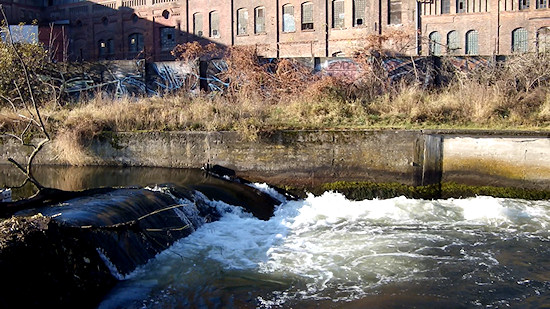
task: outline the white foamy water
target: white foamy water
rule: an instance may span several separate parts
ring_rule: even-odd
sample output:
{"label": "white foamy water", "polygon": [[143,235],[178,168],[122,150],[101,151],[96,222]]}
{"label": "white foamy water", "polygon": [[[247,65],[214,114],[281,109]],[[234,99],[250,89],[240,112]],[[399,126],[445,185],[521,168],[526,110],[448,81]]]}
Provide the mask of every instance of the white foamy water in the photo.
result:
{"label": "white foamy water", "polygon": [[321,307],[340,307],[346,304],[375,305],[407,304],[419,306],[436,303],[441,305],[460,304],[467,307],[506,306],[520,302],[530,305],[550,304],[550,267],[546,261],[550,253],[549,245],[550,201],[527,201],[484,197],[430,201],[409,199],[402,197],[384,200],[350,201],[340,194],[327,192],[321,196],[310,196],[304,200],[283,202],[269,221],[261,221],[235,207],[218,202],[212,202],[217,208],[230,210],[219,221],[203,225],[187,238],[181,240],[134,273],[103,302],[101,308],[180,308],[184,307],[215,308],[300,307],[314,304]]}

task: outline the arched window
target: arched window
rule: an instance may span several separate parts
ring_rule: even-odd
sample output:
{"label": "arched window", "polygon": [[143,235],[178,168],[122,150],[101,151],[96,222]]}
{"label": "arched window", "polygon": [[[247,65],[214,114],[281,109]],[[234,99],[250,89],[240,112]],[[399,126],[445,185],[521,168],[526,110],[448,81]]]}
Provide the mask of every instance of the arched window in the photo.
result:
{"label": "arched window", "polygon": [[345,12],[344,1],[342,0],[334,0],[332,3],[332,28],[344,28],[345,26]]}
{"label": "arched window", "polygon": [[526,29],[524,28],[518,28],[512,31],[512,44],[511,49],[513,53],[524,53],[528,51],[528,34]]}
{"label": "arched window", "polygon": [[457,31],[453,30],[447,33],[447,53],[450,54],[459,54],[460,47],[459,36]]}
{"label": "arched window", "polygon": [[285,32],[294,32],[295,30],[294,8],[292,5],[288,4],[287,4],[283,6],[283,10],[282,31]]}
{"label": "arched window", "polygon": [[479,53],[478,48],[478,32],[475,30],[471,30],[466,33],[465,52],[468,55],[476,55]]}
{"label": "arched window", "polygon": [[353,26],[355,27],[364,25],[365,23],[366,0],[353,0]]}
{"label": "arched window", "polygon": [[197,13],[193,14],[193,33],[195,36],[202,37],[203,35],[203,18],[202,13]]}
{"label": "arched window", "polygon": [[248,10],[244,8],[242,8],[237,10],[237,35],[246,35],[248,32]]}
{"label": "arched window", "polygon": [[542,53],[545,52],[550,52],[550,27],[543,27],[537,30],[537,50]]}
{"label": "arched window", "polygon": [[136,54],[142,52],[144,48],[144,38],[143,34],[139,33],[133,33],[128,36],[128,40],[129,52],[132,54]]}
{"label": "arched window", "polygon": [[429,34],[429,54],[432,55],[441,55],[441,36],[439,32],[435,31]]}
{"label": "arched window", "polygon": [[103,17],[101,20],[101,23],[106,26],[108,25],[109,21],[107,17]]}
{"label": "arched window", "polygon": [[313,3],[309,2],[304,2],[306,3],[302,3],[301,7],[302,11],[301,18],[301,30],[310,30],[314,29],[313,5]]}
{"label": "arched window", "polygon": [[254,21],[255,26],[254,31],[257,34],[266,32],[265,27],[265,8],[263,7],[258,7],[253,11],[255,11],[254,16],[255,20]]}
{"label": "arched window", "polygon": [[212,11],[209,15],[209,23],[210,33],[210,37],[214,38],[218,38],[220,37],[219,20],[219,13],[216,11]]}

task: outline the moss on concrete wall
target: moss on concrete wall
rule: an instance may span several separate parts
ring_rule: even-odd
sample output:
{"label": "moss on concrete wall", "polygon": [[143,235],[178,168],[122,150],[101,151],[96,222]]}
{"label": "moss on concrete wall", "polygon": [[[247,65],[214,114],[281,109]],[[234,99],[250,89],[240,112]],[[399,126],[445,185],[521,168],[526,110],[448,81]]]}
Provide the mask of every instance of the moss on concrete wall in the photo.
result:
{"label": "moss on concrete wall", "polygon": [[[507,132],[505,136],[499,136],[494,132],[472,136],[455,132],[427,132],[419,130],[374,130],[356,131],[279,131],[261,134],[255,142],[243,140],[237,132],[125,132],[105,134],[94,140],[88,150],[90,155],[83,165],[168,167],[175,168],[198,168],[207,163],[221,165],[235,170],[247,177],[277,184],[302,185],[307,184],[312,186],[339,181],[350,181],[380,183],[396,183],[408,186],[423,186],[442,183],[460,183],[470,185],[481,185],[513,187],[542,190],[550,187],[550,136],[538,134],[514,136]],[[5,140],[1,145],[0,162],[6,162],[9,156],[23,163],[31,150],[16,144],[11,140]],[[63,164],[58,158],[60,149],[54,149],[50,144],[36,158],[36,164]]]}

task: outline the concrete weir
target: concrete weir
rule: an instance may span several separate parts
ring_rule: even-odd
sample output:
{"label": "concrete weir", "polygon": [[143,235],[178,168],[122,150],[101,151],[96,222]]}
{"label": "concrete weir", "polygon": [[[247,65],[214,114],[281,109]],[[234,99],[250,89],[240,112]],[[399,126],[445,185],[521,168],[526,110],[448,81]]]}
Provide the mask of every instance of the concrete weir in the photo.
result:
{"label": "concrete weir", "polygon": [[[408,185],[426,185],[444,182],[453,182],[471,185],[507,186],[531,189],[550,189],[550,132],[518,132],[403,130],[345,130],[323,131],[307,131],[279,131],[261,134],[256,141],[245,141],[237,132],[152,132],[140,133],[122,132],[105,135],[93,142],[89,149],[89,156],[80,161],[87,165],[141,166],[185,168],[199,168],[206,163],[217,164],[236,170],[242,177],[277,184],[304,184],[313,185],[337,181],[397,182]],[[23,161],[30,151],[22,148],[9,140],[5,140],[0,146],[3,163],[10,156]],[[36,164],[65,164],[50,145],[37,157]]]}

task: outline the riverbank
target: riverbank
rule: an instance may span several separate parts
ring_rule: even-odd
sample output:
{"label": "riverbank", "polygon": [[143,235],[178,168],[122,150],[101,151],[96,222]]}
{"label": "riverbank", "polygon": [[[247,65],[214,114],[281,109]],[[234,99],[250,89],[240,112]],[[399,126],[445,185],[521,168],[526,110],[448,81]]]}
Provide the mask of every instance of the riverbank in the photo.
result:
{"label": "riverbank", "polygon": [[[113,133],[94,139],[80,160],[81,165],[186,168],[202,168],[206,163],[222,165],[234,170],[242,177],[252,180],[293,187],[316,187],[340,181],[353,182],[396,183],[408,186],[425,186],[449,183],[472,186],[486,186],[541,190],[550,189],[550,132],[493,131],[367,130],[347,130],[313,131],[278,131],[259,135],[256,141],[243,140],[237,132],[169,132]],[[46,165],[66,165],[70,164],[53,144],[48,144],[36,158],[35,164]],[[0,160],[7,162],[8,156],[23,162],[30,151],[6,138],[1,145],[2,153]]]}

